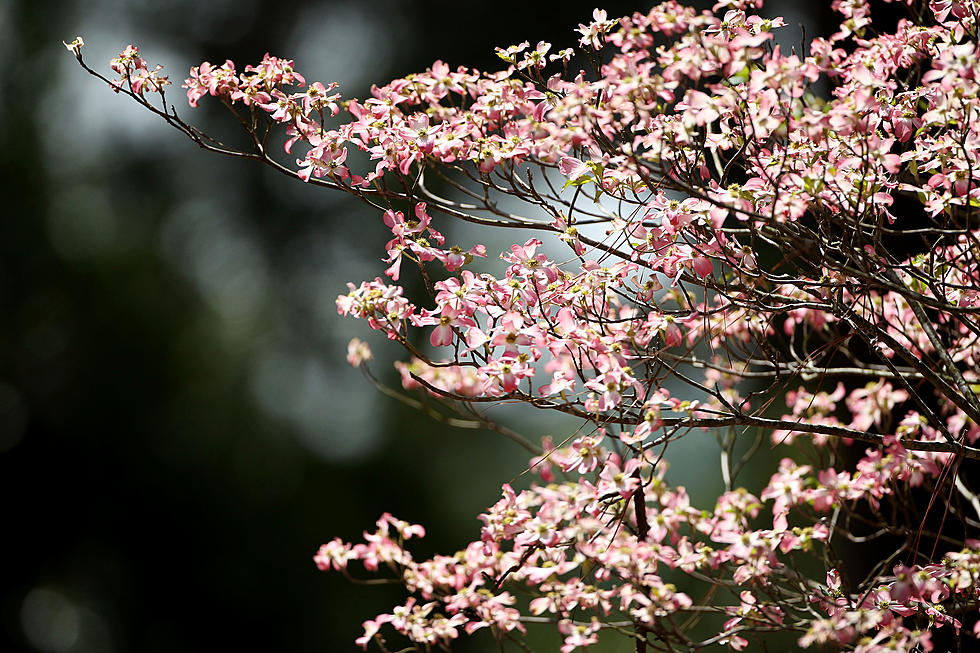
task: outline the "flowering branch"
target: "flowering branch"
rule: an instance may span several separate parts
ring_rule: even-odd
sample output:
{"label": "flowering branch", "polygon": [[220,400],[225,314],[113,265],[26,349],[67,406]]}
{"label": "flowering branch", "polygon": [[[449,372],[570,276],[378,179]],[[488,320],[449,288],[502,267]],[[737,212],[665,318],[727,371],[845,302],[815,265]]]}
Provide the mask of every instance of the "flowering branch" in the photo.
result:
{"label": "flowering branch", "polygon": [[[878,31],[866,0],[834,0],[840,30],[787,55],[773,40],[784,21],[760,16],[761,0],[722,0],[703,13],[669,0],[646,12],[611,20],[601,9],[578,27],[578,45],[554,53],[546,41],[497,49],[507,68],[488,73],[436,61],[428,70],[373,88],[370,99],[342,99],[335,83],[307,83],[291,61],[267,55],[255,66],[200,64],[183,84],[192,107],[207,98],[224,104],[244,130],[246,147],[228,147],[184,122],[163,97],[168,81],[130,46],[111,65],[119,77],[109,80],[83,63],[81,38],[67,45],[84,69],[155,114],[206,150],[261,162],[308,183],[348,193],[378,209],[386,235],[383,276],[354,285],[337,300],[338,310],[403,346],[412,359],[397,365],[404,388],[445,404],[438,409],[385,387],[381,390],[451,425],[495,429],[533,453],[528,469],[542,480],[520,491],[504,484],[500,501],[481,515],[481,536],[453,555],[415,562],[405,543],[424,529],[384,515],[358,545],[333,540],[317,552],[318,566],[345,572],[355,560],[372,573],[384,569],[410,593],[404,604],[365,623],[358,645],[386,647],[385,633],[396,632],[420,651],[481,631],[525,649],[526,627],[553,627],[565,653],[595,644],[603,630],[631,638],[637,651],[724,646],[739,651],[775,632],[794,632],[799,645],[861,651],[930,650],[934,641],[977,638],[980,551],[977,490],[972,485],[980,435],[980,182],[980,95],[976,0],[908,0],[894,30]],[[697,509],[665,476],[668,444],[700,430],[717,433],[725,491],[708,510]],[[520,403],[573,416],[579,425],[557,446],[546,437],[540,448],[482,415],[480,405]],[[485,244],[453,243],[442,231],[453,221],[523,232],[492,267]],[[783,458],[757,494],[737,483],[766,435]],[[876,561],[869,572],[841,553],[844,542],[865,548]],[[283,133],[286,164],[265,146],[276,129]],[[409,298],[399,281],[416,274],[426,291]],[[353,365],[365,365],[370,350],[358,340],[348,354]],[[347,160],[357,150],[370,164]]]}

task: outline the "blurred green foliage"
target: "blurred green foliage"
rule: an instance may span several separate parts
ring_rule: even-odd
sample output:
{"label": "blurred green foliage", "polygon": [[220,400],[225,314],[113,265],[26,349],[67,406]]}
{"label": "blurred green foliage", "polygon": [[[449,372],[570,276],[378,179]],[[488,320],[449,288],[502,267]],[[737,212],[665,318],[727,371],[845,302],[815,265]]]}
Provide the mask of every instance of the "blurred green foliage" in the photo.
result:
{"label": "blurred green foliage", "polygon": [[[290,58],[313,80],[344,74],[342,92],[363,97],[370,84],[426,67],[435,59],[487,68],[500,66],[492,47],[541,38],[570,46],[573,28],[591,14],[592,2],[512,6],[444,1],[326,2],[287,11],[283,3],[104,0],[45,3],[11,0],[0,6],[0,170],[5,199],[0,228],[0,489],[5,497],[0,618],[0,650],[64,652],[161,651],[349,651],[363,621],[401,600],[399,590],[352,585],[339,576],[317,572],[310,559],[319,544],[335,536],[356,539],[385,510],[428,527],[419,553],[453,550],[478,535],[476,516],[527,463],[524,451],[491,434],[450,430],[381,396],[343,362],[344,342],[362,326],[340,323],[332,303],[347,281],[376,276],[385,235],[379,217],[345,197],[333,197],[244,162],[211,158],[82,72],[60,43],[82,34],[88,63],[104,71],[111,56],[133,41],[151,63],[165,63],[175,84],[169,98],[186,118],[217,134],[227,133],[228,121],[216,107],[187,110],[178,87],[188,67],[202,60],[256,62],[266,50]],[[634,8],[618,1],[605,6],[614,15]],[[393,382],[387,363],[379,360],[378,372]],[[394,353],[373,339],[383,358]],[[462,650],[482,650],[480,640]]]}

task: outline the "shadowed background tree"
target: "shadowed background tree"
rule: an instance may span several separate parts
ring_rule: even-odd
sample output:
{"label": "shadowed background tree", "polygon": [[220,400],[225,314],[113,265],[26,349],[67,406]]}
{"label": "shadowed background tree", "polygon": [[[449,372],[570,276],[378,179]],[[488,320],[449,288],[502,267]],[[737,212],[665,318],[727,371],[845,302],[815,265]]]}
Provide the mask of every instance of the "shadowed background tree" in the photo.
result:
{"label": "shadowed background tree", "polygon": [[[322,651],[350,649],[362,618],[390,608],[402,593],[360,589],[316,571],[310,559],[317,546],[335,535],[354,540],[384,509],[430,528],[421,554],[453,550],[477,531],[472,516],[496,499],[500,485],[526,468],[527,453],[494,435],[446,428],[380,395],[343,360],[345,342],[360,329],[337,318],[333,300],[348,280],[366,278],[385,234],[379,216],[346,197],[320,192],[255,165],[205,155],[136,107],[81,74],[60,43],[82,33],[88,60],[96,66],[133,41],[151,62],[165,62],[176,86],[199,61],[257,62],[265,51],[293,59],[315,79],[340,81],[345,96],[365,97],[370,84],[428,67],[435,59],[489,69],[501,66],[492,47],[545,38],[560,48],[573,43],[572,29],[591,14],[593,2],[531,3],[504,10],[499,3],[438,1],[320,2],[287,12],[281,3],[253,1],[59,2],[51,6],[12,0],[0,7],[0,159],[6,207],[0,220],[0,485],[5,501],[0,620],[0,649],[57,653],[131,651]],[[214,105],[190,111],[175,86],[168,97],[186,119],[224,137],[228,122]],[[613,17],[639,8],[619,0],[603,4]]]}

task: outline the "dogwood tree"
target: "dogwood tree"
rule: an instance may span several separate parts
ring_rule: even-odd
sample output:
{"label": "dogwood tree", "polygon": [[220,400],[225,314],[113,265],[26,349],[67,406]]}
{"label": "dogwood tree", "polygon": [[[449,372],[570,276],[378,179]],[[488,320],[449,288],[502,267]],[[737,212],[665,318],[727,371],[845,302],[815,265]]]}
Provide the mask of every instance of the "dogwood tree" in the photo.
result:
{"label": "dogwood tree", "polygon": [[[241,124],[250,145],[236,149],[186,123],[164,93],[170,81],[131,45],[110,63],[116,78],[104,77],[83,62],[81,37],[67,45],[86,69],[209,151],[257,161],[309,184],[344,192],[372,205],[390,234],[377,278],[353,284],[337,300],[338,310],[403,346],[410,359],[398,364],[404,388],[437,397],[442,415],[462,415],[522,442],[534,455],[527,468],[540,480],[521,490],[504,484],[500,500],[478,517],[483,526],[455,553],[417,561],[410,545],[425,529],[385,514],[360,542],[329,541],[315,555],[317,566],[357,578],[380,573],[405,584],[406,602],[366,621],[358,645],[388,651],[446,649],[466,634],[526,650],[529,629],[556,630],[562,653],[596,644],[602,632],[632,640],[636,651],[762,646],[773,633],[791,634],[799,646],[862,651],[931,650],[938,639],[963,645],[977,637],[980,505],[975,474],[980,432],[980,69],[977,0],[907,0],[895,29],[879,31],[866,0],[834,0],[840,29],[788,51],[773,40],[785,21],[760,17],[761,0],[723,0],[702,13],[673,1],[618,19],[598,10],[578,27],[572,47],[560,50],[545,42],[498,48],[502,69],[488,72],[436,62],[429,69],[373,88],[369,99],[344,99],[334,83],[307,82],[290,60],[267,55],[255,65],[201,63],[182,84],[190,104],[221,102]],[[716,436],[719,455],[713,468],[726,488],[713,505],[696,506],[663,476],[672,443],[703,431]],[[571,415],[579,425],[561,438],[530,441],[486,417],[486,405],[518,403]],[[498,257],[479,242],[451,242],[442,232],[452,220],[514,233],[515,243]],[[774,448],[781,461],[753,493],[743,471],[754,452]],[[352,365],[367,366],[371,349],[358,339],[348,349]],[[424,292],[414,297],[402,287],[407,277]]]}

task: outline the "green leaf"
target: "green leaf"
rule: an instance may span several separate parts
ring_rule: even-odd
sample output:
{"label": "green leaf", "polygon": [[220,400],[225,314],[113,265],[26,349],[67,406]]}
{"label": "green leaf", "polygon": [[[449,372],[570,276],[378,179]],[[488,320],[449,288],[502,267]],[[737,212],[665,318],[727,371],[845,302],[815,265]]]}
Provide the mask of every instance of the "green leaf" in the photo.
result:
{"label": "green leaf", "polygon": [[570,179],[565,182],[563,189],[564,190],[572,186],[576,186],[575,187],[584,185],[588,183],[594,182],[594,178],[589,175],[584,175],[575,179]]}

